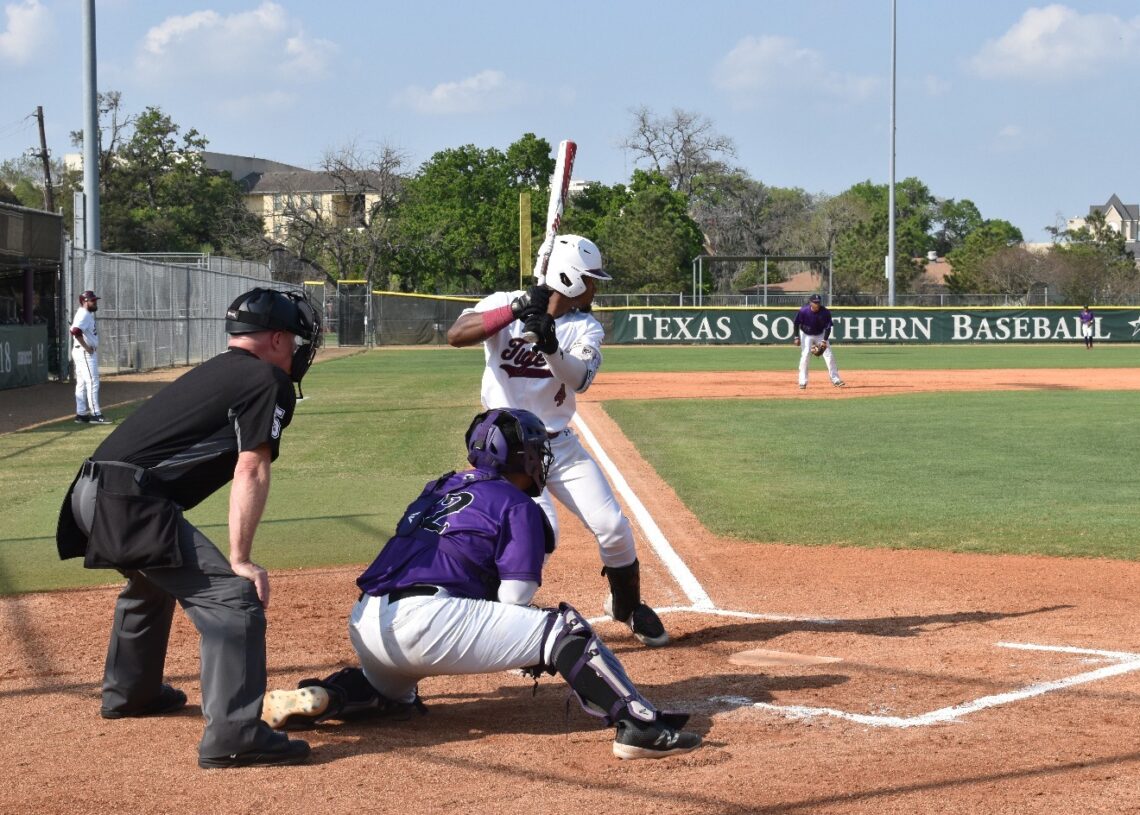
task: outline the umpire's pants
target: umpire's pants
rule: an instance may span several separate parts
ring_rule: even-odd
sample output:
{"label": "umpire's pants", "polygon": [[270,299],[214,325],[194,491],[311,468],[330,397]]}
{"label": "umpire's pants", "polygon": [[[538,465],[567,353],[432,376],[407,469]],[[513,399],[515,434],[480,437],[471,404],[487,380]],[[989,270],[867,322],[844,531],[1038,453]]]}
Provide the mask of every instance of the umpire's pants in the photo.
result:
{"label": "umpire's pants", "polygon": [[[123,571],[127,581],[116,602],[103,682],[103,709],[128,713],[142,708],[156,696],[161,685],[175,602],[180,604],[200,635],[202,712],[207,722],[199,748],[200,757],[214,757],[256,750],[281,740],[260,718],[266,685],[266,618],[252,582],[235,574],[218,548],[189,522],[183,520],[179,542],[183,559],[182,567]],[[79,479],[72,512],[82,530],[89,530],[95,492]]]}

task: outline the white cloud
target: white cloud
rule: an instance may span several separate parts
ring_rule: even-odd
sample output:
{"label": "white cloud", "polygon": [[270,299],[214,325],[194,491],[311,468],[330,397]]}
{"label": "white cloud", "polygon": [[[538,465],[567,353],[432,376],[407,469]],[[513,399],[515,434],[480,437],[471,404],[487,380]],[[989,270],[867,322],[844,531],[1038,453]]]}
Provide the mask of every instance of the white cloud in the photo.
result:
{"label": "white cloud", "polygon": [[858,101],[864,99],[878,87],[879,80],[875,77],[841,73],[830,69],[820,52],[799,46],[796,41],[789,38],[765,35],[760,37],[746,36],[717,64],[713,74],[713,84],[734,99],[739,106],[746,107],[756,103],[758,98],[792,94],[797,96]]}
{"label": "white cloud", "polygon": [[52,27],[51,12],[37,0],[23,0],[17,3],[9,3],[4,6],[4,13],[6,20],[5,28],[0,33],[0,60],[18,65],[29,63],[36,54],[45,51]]}
{"label": "white cloud", "polygon": [[170,85],[183,82],[210,83],[219,95],[221,107],[243,106],[246,101],[259,98],[280,100],[290,96],[288,88],[328,76],[331,60],[336,51],[335,44],[327,40],[312,38],[305,34],[300,22],[275,2],[263,2],[253,10],[229,14],[206,10],[167,18],[146,33],[138,50],[135,62],[140,79],[155,85]]}
{"label": "white cloud", "polygon": [[437,115],[469,114],[501,111],[522,103],[529,94],[525,83],[509,79],[501,70],[487,69],[469,77],[457,81],[441,83],[429,90],[416,86],[409,86],[397,96],[396,101],[422,114]]}
{"label": "white cloud", "polygon": [[1020,126],[1011,124],[1001,127],[998,132],[998,137],[1004,139],[1015,139],[1021,136],[1022,132],[1023,132]]}
{"label": "white cloud", "polygon": [[1112,14],[1094,13],[1083,14],[1064,5],[1054,4],[1044,7],[1028,9],[1014,25],[998,39],[988,41],[969,62],[971,69],[983,78],[1012,78],[1050,80],[1066,78],[1085,78],[1094,75],[1110,66],[1137,62],[1137,51],[1140,46],[1140,16],[1126,21]]}

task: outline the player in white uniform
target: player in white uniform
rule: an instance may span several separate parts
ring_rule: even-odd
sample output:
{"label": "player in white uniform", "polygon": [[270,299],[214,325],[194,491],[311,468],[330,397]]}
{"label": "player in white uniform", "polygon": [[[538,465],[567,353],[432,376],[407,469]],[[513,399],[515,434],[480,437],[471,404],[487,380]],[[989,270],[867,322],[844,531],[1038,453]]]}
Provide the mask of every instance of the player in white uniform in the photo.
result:
{"label": "player in white uniform", "polygon": [[92,290],[86,290],[80,296],[80,305],[71,324],[71,355],[75,379],[76,423],[86,423],[109,424],[102,414],[99,399],[100,382],[97,357],[98,335],[94,313],[98,310],[98,297]]}
{"label": "player in white uniform", "polygon": [[[604,611],[616,620],[628,624],[636,637],[648,646],[664,646],[670,639],[658,615],[641,600],[639,564],[632,529],[602,471],[568,425],[575,414],[575,395],[588,389],[601,365],[602,326],[589,312],[598,280],[607,280],[598,246],[584,237],[568,235],[555,238],[545,279],[526,291],[495,292],[463,312],[448,331],[448,342],[456,348],[484,343],[486,364],[480,397],[485,408],[516,408],[530,411],[542,419],[550,435],[554,462],[541,495],[537,499],[557,535],[557,519],[551,496],[579,518],[595,537],[610,589]],[[540,336],[533,344],[522,337],[528,331]]]}

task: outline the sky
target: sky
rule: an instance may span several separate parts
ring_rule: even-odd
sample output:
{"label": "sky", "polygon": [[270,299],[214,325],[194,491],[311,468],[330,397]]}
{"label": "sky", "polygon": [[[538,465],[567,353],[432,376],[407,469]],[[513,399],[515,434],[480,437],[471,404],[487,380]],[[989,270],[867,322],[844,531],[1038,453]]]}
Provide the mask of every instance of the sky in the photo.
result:
{"label": "sky", "polygon": [[[317,168],[325,154],[351,146],[364,155],[388,145],[405,153],[413,170],[438,151],[467,144],[504,149],[529,131],[552,143],[571,138],[579,145],[573,178],[610,184],[627,181],[638,164],[622,144],[632,131],[637,107],[665,117],[677,109],[700,115],[736,144],[731,163],[765,184],[835,195],[864,180],[886,185],[890,179],[891,0],[584,0],[566,5],[516,0],[390,2],[386,0],[179,0],[96,0],[98,89],[119,91],[128,114],[158,106],[185,130],[192,126],[209,139],[209,149]],[[1048,241],[1047,229],[1117,194],[1126,205],[1140,202],[1138,79],[1140,75],[1140,6],[1133,0],[1076,0],[1055,4],[999,0],[897,0],[895,178],[918,177],[939,198],[972,199],[984,217],[1010,220],[1029,241]],[[79,0],[0,0],[0,161],[38,148],[35,107],[43,106],[48,147],[54,156],[77,151],[67,135],[83,125],[83,2]]]}

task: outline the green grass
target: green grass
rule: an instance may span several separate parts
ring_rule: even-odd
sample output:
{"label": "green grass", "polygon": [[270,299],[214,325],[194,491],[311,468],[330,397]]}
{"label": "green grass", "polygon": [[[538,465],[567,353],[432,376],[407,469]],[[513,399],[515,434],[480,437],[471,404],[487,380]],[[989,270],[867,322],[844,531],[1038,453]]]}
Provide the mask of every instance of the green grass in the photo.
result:
{"label": "green grass", "polygon": [[1136,558],[1135,529],[1140,523],[1140,507],[1135,500],[1135,482],[1121,466],[1140,455],[1140,441],[1130,431],[1136,396],[1128,392],[1002,392],[942,394],[839,400],[613,402],[606,408],[652,465],[666,475],[679,496],[713,532],[746,540],[987,552]]}
{"label": "green grass", "polygon": [[[1130,532],[1140,526],[1130,463],[1138,459],[1140,443],[1130,429],[1136,396],[1131,392],[1045,392],[935,394],[836,400],[679,400],[610,403],[607,408],[646,456],[711,530],[745,540],[903,547],[1136,558]],[[481,349],[419,349],[365,353],[316,365],[306,379],[306,394],[286,435],[253,555],[269,569],[367,563],[385,541],[394,520],[427,480],[463,464],[462,435],[476,410],[483,359]],[[84,570],[78,561],[58,561],[53,536],[60,501],[78,465],[113,427],[77,427],[69,421],[0,437],[0,488],[4,497],[4,522],[0,532],[0,593],[121,582],[116,572]],[[1135,352],[1128,346],[1100,346],[1091,354],[1078,347],[1030,346],[843,347],[837,351],[842,369],[1133,366]],[[796,353],[790,348],[609,348],[605,352],[605,371],[793,370]],[[190,519],[225,548],[227,489],[187,514]],[[121,421],[130,411],[124,407],[110,414]]]}
{"label": "green grass", "polygon": [[[1068,345],[931,345],[925,346],[851,345],[837,344],[834,349],[840,370],[973,369],[1028,368],[1095,368],[1140,366],[1140,348],[1129,344],[1099,345],[1091,352],[1085,350],[1081,342]],[[610,346],[603,349],[604,360],[603,371],[619,372],[640,371],[743,371],[792,370],[798,365],[799,349],[789,343],[781,346]]]}
{"label": "green grass", "polygon": [[[271,495],[255,543],[254,559],[271,569],[366,562],[372,558],[390,534],[390,526],[427,481],[446,470],[464,467],[463,435],[478,406],[479,377],[484,363],[481,350],[374,352],[322,363],[314,367],[305,380],[306,399],[299,404],[292,424],[284,433],[281,456],[273,467]],[[85,570],[79,560],[58,561],[53,536],[61,499],[77,468],[114,427],[78,427],[69,421],[0,437],[0,485],[5,496],[4,526],[0,536],[0,593],[121,582],[116,571]],[[228,490],[221,490],[186,516],[225,550]],[[117,421],[124,419],[129,409],[108,412]]]}

